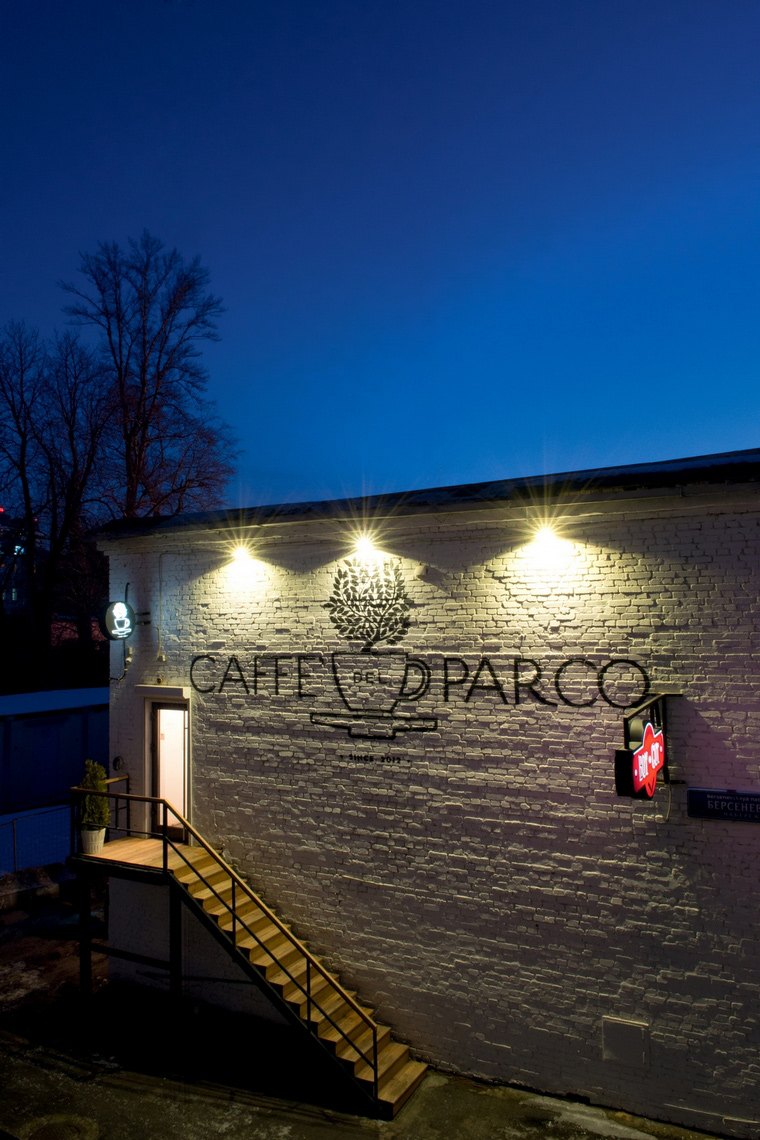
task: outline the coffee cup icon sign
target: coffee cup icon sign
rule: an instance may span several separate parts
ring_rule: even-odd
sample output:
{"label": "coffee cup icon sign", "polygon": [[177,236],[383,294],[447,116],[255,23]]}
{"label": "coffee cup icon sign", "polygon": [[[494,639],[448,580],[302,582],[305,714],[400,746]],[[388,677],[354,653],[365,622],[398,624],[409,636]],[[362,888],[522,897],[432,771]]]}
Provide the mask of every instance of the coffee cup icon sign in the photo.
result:
{"label": "coffee cup icon sign", "polygon": [[105,610],[100,622],[101,629],[107,638],[114,640],[125,640],[131,636],[134,631],[135,623],[135,615],[130,605],[122,601],[117,601],[109,604]]}
{"label": "coffee cup icon sign", "polygon": [[124,636],[131,629],[131,625],[126,605],[121,602],[117,602],[113,608],[114,631]]}

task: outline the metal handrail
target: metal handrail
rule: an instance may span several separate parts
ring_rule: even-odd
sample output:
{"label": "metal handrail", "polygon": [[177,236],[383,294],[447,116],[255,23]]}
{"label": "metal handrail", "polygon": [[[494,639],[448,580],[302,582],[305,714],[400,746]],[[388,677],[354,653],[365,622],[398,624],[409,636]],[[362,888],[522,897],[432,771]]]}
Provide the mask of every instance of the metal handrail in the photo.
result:
{"label": "metal handrail", "polygon": [[[231,877],[232,902],[228,902],[204,877],[177,847],[173,840],[167,837],[167,848],[171,846],[177,856],[196,873],[213,895],[231,915],[232,923],[231,941],[237,947],[237,927],[243,929],[261,949],[272,956],[278,967],[307,1000],[307,1025],[311,1020],[311,1006],[315,1007],[344,1040],[348,1042],[373,1071],[373,1083],[376,1087],[376,1056],[371,1057],[361,1049],[355,1041],[348,1036],[314,996],[311,987],[311,964],[315,965],[330,987],[337,991],[371,1030],[373,1035],[373,1054],[376,1054],[377,1026],[374,1022],[339,984],[306,949],[300,941],[277,918],[242,880]],[[305,956],[307,977],[306,987],[294,976],[285,964],[279,962],[254,930],[235,911],[235,889],[238,884],[246,888],[246,895],[268,918],[272,918],[276,927]],[[224,861],[219,859],[218,863],[225,866]]]}
{"label": "metal handrail", "polygon": [[[130,776],[127,772],[126,774],[107,778],[105,782],[109,786],[123,781],[126,785],[126,793],[129,794],[130,788]],[[126,810],[126,826],[128,831],[131,830],[131,808],[129,802],[125,802],[124,807]],[[115,825],[115,830],[118,826],[119,801],[122,797],[118,792],[115,796],[115,809],[114,813]]]}
{"label": "metal handrail", "polygon": [[[305,958],[307,966],[307,983],[306,988],[294,977],[285,965],[278,964],[280,968],[307,1000],[307,1026],[310,1026],[310,1014],[312,1004],[339,1034],[359,1055],[373,1071],[373,1094],[376,1100],[378,1092],[377,1024],[310,952],[253,891],[250,887],[178,810],[164,798],[126,793],[101,792],[72,786],[72,810],[74,797],[90,795],[161,805],[163,809],[163,832],[161,836],[163,847],[163,871],[168,872],[168,851],[169,845],[185,864],[192,868],[205,885],[233,916],[233,946],[237,947],[236,936],[238,926],[243,927],[260,947],[266,951],[266,946],[261,940],[235,912],[230,905],[185,856],[167,833],[167,817],[170,812],[185,832],[190,834],[230,878],[234,897],[236,888],[240,888],[286,938]],[[349,1035],[345,1033],[322,1007],[311,991],[311,973],[312,967],[341,997],[372,1032],[373,1041],[372,1056],[368,1056]],[[113,830],[125,830],[117,827]]]}

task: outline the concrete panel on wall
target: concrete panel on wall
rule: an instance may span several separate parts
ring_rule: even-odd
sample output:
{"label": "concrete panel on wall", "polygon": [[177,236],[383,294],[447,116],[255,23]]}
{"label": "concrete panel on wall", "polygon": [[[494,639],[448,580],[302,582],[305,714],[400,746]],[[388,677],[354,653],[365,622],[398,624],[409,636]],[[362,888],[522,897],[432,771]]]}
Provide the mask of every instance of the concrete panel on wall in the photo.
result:
{"label": "concrete panel on wall", "polygon": [[[182,907],[182,923],[183,996],[282,1025],[287,1021],[187,907]],[[109,888],[109,944],[119,949],[169,962],[169,887],[155,886],[111,877]],[[150,986],[166,991],[169,987],[169,970],[110,957],[109,962],[109,979]]]}

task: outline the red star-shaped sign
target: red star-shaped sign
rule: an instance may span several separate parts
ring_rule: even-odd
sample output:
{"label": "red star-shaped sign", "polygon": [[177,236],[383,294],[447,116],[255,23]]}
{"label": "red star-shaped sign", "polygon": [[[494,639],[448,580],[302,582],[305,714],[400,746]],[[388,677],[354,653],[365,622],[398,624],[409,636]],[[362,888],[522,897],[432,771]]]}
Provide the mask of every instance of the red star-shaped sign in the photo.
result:
{"label": "red star-shaped sign", "polygon": [[643,789],[647,797],[652,798],[654,794],[658,772],[665,766],[665,751],[664,736],[662,730],[655,732],[651,723],[647,723],[642,744],[633,754],[632,760],[633,768],[633,784],[636,794]]}

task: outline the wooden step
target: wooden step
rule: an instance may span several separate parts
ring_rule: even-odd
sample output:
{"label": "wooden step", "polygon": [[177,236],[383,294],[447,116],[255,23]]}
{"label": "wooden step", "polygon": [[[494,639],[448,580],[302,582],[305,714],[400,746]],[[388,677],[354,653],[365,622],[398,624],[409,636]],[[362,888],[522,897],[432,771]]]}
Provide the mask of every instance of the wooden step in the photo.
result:
{"label": "wooden step", "polygon": [[185,865],[190,865],[200,872],[207,873],[214,869],[221,868],[221,864],[217,855],[202,848],[186,848],[184,851],[184,859]]}
{"label": "wooden step", "polygon": [[250,926],[250,932],[243,930],[245,941],[244,948],[259,949],[278,935],[282,934],[283,929],[288,930],[285,924],[276,924],[271,922],[267,916],[263,916],[263,921],[255,920],[245,925]]}
{"label": "wooden step", "polygon": [[344,1001],[336,1005],[330,1000],[331,995],[327,994],[318,1000],[320,1008],[317,1015],[312,1014],[312,1023],[316,1025],[317,1035],[335,1052],[339,1046],[349,1048],[353,1040],[359,1038],[368,1031],[368,1021],[371,1023],[374,1010],[357,1004],[356,995],[352,995],[354,1004]]}
{"label": "wooden step", "polygon": [[[297,957],[288,963],[282,963],[288,967],[288,972],[273,970],[267,973],[267,980],[273,984],[279,986],[286,986],[292,983],[293,978],[299,979],[303,976],[304,984],[307,974],[307,959],[298,944],[294,942],[294,948],[297,952]],[[312,966],[313,976],[312,980],[316,979],[317,975]]]}
{"label": "wooden step", "polygon": [[170,867],[174,875],[180,882],[187,883],[197,882],[199,876],[212,875],[220,867],[209,853],[204,852],[196,859],[191,859],[190,866],[176,856],[176,863]]}
{"label": "wooden step", "polygon": [[[232,881],[229,875],[221,869],[203,876],[203,880],[190,886],[191,892],[196,899],[205,905],[208,901],[212,903],[218,901],[220,897],[226,901],[231,901],[232,891]],[[240,896],[241,900],[247,897],[241,889],[236,888],[236,896]]]}
{"label": "wooden step", "polygon": [[[324,996],[320,996],[318,1009],[312,1004],[310,1024],[317,1026],[319,1031],[321,1026],[327,1027],[333,1022],[339,1023],[340,1019],[350,1012],[354,1012],[341,993],[337,989],[333,989]],[[301,1018],[306,1021],[306,1001],[301,1002]],[[352,1000],[356,1001],[356,992],[347,989],[346,993]],[[327,1014],[331,1020],[327,1021]],[[370,1016],[372,1011],[367,1011]]]}
{"label": "wooden step", "polygon": [[215,864],[209,854],[207,864],[189,866],[185,863],[179,862],[173,866],[171,864],[169,869],[173,875],[181,884],[189,889],[193,888],[202,883],[204,874],[212,874]]}
{"label": "wooden step", "polygon": [[248,950],[249,959],[253,965],[263,968],[278,963],[278,951],[284,955],[290,951],[293,945],[288,936],[272,925],[271,928],[265,928],[267,932],[266,936],[259,935],[260,941],[256,943],[251,935],[245,934],[238,944],[241,948]]}
{"label": "wooden step", "polygon": [[[236,916],[239,921],[243,921],[253,930],[266,925],[272,924],[271,919],[255,902],[248,900],[236,905]],[[220,908],[220,903],[215,906],[204,907],[210,914],[214,914],[223,928],[232,924],[232,909],[225,907],[217,915],[216,911]],[[290,930],[286,923],[280,924]]]}
{"label": "wooden step", "polygon": [[[335,1042],[335,1056],[353,1067],[355,1073],[358,1066],[367,1064],[367,1059],[373,1057],[374,1040],[373,1032],[360,1017],[360,1023],[358,1027],[352,1027],[346,1036],[337,1037],[337,1032],[332,1027],[325,1033],[320,1034],[322,1040]],[[391,1041],[391,1027],[386,1025],[377,1025],[377,1055]]]}
{"label": "wooden step", "polygon": [[190,892],[202,905],[209,901],[218,901],[220,895],[223,899],[226,893],[231,894],[229,887],[230,880],[228,876],[213,877],[208,875],[187,884]]}
{"label": "wooden step", "polygon": [[[336,992],[331,979],[338,981],[338,975],[320,979],[317,983],[312,982],[312,993],[311,1010],[312,1014],[317,1013],[316,1001],[320,1006],[324,1006],[328,999],[334,996]],[[282,995],[288,1003],[294,1007],[303,1021],[307,1021],[309,1004],[303,991],[291,983],[282,990]]]}
{"label": "wooden step", "polygon": [[[235,942],[238,948],[248,953],[250,958],[258,949],[268,952],[269,945],[277,935],[281,934],[281,929],[268,922],[264,924],[251,925],[249,930],[248,925],[238,925],[235,932]],[[231,922],[224,926],[227,935],[231,934]],[[261,940],[262,946],[257,938]]]}
{"label": "wooden step", "polygon": [[[261,920],[256,914],[246,918],[240,919],[236,922],[235,937],[236,944],[243,949],[252,950],[260,946],[257,938],[265,942],[267,938],[271,938],[279,928],[270,923],[265,915]],[[228,934],[232,934],[232,916],[228,914],[224,916],[217,916],[218,926]]]}
{"label": "wooden step", "polygon": [[[308,972],[306,958],[298,946],[295,946],[296,955],[289,961],[278,955],[280,966],[268,969],[266,975],[267,981],[281,989],[281,995],[286,998],[291,996],[291,991],[301,993],[296,984],[300,982],[305,988]],[[311,984],[313,988],[322,976],[312,966],[311,971]],[[280,967],[287,967],[287,972]]]}
{"label": "wooden step", "polygon": [[[218,918],[221,926],[232,926],[232,914],[231,901],[223,902],[213,897],[203,902],[206,912]],[[260,916],[262,921],[268,920],[255,901],[245,898],[241,900],[236,898],[235,912],[238,920],[245,920],[250,926],[251,920]]]}
{"label": "wooden step", "polygon": [[[257,903],[244,894],[241,889],[240,896],[243,902],[236,907],[235,917],[236,933],[236,945],[243,950],[249,950],[251,956],[265,947],[269,950],[271,943],[285,931],[290,932],[290,927],[286,924],[275,925],[265,912],[261,911]],[[233,924],[232,911],[227,907],[210,892],[204,890],[196,892],[194,897],[203,904],[205,911],[216,918],[221,929],[231,932]],[[279,956],[271,962],[281,961],[287,963],[284,957]],[[293,961],[297,958],[300,952],[294,947]],[[231,888],[227,893],[231,896]],[[257,965],[262,963],[254,961]]]}
{"label": "wooden step", "polygon": [[327,971],[322,972],[312,964],[310,972],[307,968],[307,960],[301,952],[300,959],[289,963],[281,960],[282,964],[287,966],[288,973],[283,970],[267,970],[267,980],[280,989],[281,996],[287,1001],[296,1005],[307,1005],[306,989],[308,980],[310,985],[312,1000],[322,1000],[327,991],[332,991],[340,977]]}
{"label": "wooden step", "polygon": [[419,1086],[425,1076],[428,1066],[422,1062],[410,1060],[386,1082],[379,1088],[378,1103],[380,1113],[384,1119],[392,1119],[404,1104]]}
{"label": "wooden step", "polygon": [[[381,1089],[409,1060],[409,1047],[391,1040],[378,1053],[378,1084]],[[372,1068],[364,1062],[360,1062],[356,1067],[355,1074],[358,1079],[369,1082],[373,1082],[373,1075]]]}
{"label": "wooden step", "polygon": [[338,1013],[332,1012],[329,1020],[325,1019],[318,1029],[318,1036],[322,1039],[333,1044],[346,1039],[360,1036],[363,1032],[369,1028],[366,1018],[372,1023],[372,1011],[360,1006],[358,1010],[349,1003],[345,1003],[346,1009]]}
{"label": "wooden step", "polygon": [[[235,941],[239,950],[245,951],[255,966],[262,964],[255,958],[259,953],[269,954],[271,950],[284,947],[285,943],[289,946],[293,946],[293,939],[283,934],[283,926],[288,936],[292,930],[283,923],[279,926],[265,918],[263,922],[252,922],[238,928],[235,932]],[[264,966],[269,966],[270,962],[263,962]],[[285,942],[280,941],[285,938]]]}
{"label": "wooden step", "polygon": [[[273,976],[283,974],[286,968],[292,974],[297,966],[305,960],[303,952],[299,946],[295,943],[290,943],[290,945],[284,947],[276,952],[274,963],[266,967],[265,976],[268,981],[272,981]],[[289,980],[286,974],[285,979]]]}

